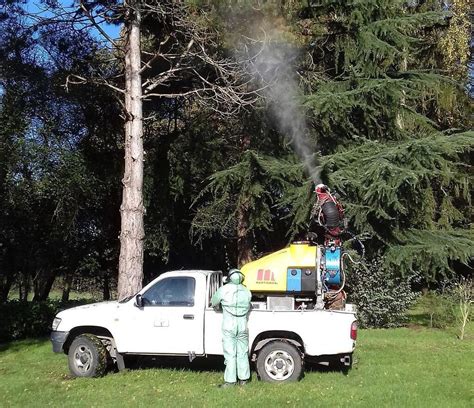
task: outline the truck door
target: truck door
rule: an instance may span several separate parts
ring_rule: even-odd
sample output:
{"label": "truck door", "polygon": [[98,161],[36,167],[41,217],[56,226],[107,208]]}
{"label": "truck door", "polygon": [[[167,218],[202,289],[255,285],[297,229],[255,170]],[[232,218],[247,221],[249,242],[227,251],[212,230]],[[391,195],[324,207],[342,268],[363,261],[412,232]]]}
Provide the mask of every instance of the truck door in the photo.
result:
{"label": "truck door", "polygon": [[122,335],[127,340],[119,345],[119,351],[137,353],[176,354],[187,354],[191,351],[197,355],[204,353],[203,340],[204,327],[203,301],[195,295],[205,293],[205,285],[205,279],[198,279],[188,276],[170,276],[158,281],[142,294],[143,304],[142,309],[135,306],[129,309],[129,313],[121,325],[124,331]]}

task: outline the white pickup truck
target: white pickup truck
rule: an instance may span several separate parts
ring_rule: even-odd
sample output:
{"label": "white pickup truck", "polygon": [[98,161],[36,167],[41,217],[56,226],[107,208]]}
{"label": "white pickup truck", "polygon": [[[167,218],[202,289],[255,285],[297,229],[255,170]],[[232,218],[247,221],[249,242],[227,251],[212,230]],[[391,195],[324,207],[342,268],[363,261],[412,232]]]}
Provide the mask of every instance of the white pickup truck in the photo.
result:
{"label": "white pickup truck", "polygon": [[[72,375],[82,377],[94,377],[104,375],[108,365],[115,363],[119,369],[125,368],[124,357],[131,355],[188,356],[191,362],[195,357],[204,357],[208,355],[223,355],[221,336],[222,313],[213,309],[210,304],[211,295],[222,285],[223,274],[216,271],[189,270],[164,273],[141,290],[136,296],[121,302],[114,301],[90,304],[59,312],[53,321],[51,337],[54,352],[63,352],[68,355],[69,367]],[[281,382],[297,380],[302,377],[305,359],[326,364],[334,362],[342,369],[348,369],[352,363],[352,354],[356,345],[357,327],[355,313],[347,306],[345,310],[252,310],[249,315],[249,356],[254,363],[259,378],[265,381]]]}

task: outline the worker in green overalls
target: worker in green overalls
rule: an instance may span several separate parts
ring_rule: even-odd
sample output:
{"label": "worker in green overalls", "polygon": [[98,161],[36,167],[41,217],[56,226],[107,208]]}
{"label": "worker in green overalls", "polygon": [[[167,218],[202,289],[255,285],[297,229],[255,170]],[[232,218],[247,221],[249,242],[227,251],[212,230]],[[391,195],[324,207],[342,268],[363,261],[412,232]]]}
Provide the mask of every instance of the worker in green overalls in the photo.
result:
{"label": "worker in green overalls", "polygon": [[224,375],[225,383],[220,385],[220,387],[227,387],[236,385],[238,379],[240,385],[245,385],[250,377],[250,370],[248,354],[249,341],[247,325],[247,320],[251,305],[251,292],[242,284],[244,277],[241,271],[237,269],[230,269],[228,277],[228,283],[218,289],[212,297],[211,302],[212,306],[216,307],[221,303],[223,311],[222,334],[223,348],[226,367]]}

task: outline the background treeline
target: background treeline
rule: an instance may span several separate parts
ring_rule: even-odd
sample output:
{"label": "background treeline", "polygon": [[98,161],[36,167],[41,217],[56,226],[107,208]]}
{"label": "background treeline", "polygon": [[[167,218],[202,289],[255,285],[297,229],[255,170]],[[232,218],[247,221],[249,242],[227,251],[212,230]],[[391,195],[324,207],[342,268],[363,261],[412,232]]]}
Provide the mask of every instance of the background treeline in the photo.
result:
{"label": "background treeline", "polygon": [[[291,51],[288,65],[301,90],[299,103],[308,123],[307,135],[313,144],[324,182],[340,193],[352,231],[364,237],[367,267],[353,270],[352,294],[364,311],[394,318],[366,319],[367,325],[396,325],[414,297],[411,291],[426,288],[436,289],[471,273],[473,247],[471,192],[472,104],[468,80],[469,30],[469,2],[373,0],[361,1],[191,1],[183,2],[180,18],[197,19],[216,35],[212,53],[238,58],[237,51],[247,39],[268,40],[271,47]],[[63,21],[38,26],[20,2],[10,1],[0,14],[0,250],[0,302],[13,297],[46,301],[55,282],[62,282],[64,302],[73,283],[81,282],[109,299],[116,283],[120,226],[121,179],[123,175],[123,119],[121,103],[114,91],[99,84],[72,85],[67,78],[115,74],[119,84],[122,67],[93,32]],[[225,269],[285,246],[292,238],[307,231],[310,209],[314,201],[311,184],[287,137],[278,130],[273,101],[261,98],[252,104],[222,114],[191,95],[178,98],[157,98],[145,102],[145,280],[149,281],[163,271],[176,268]],[[150,20],[144,23],[143,44],[150,53],[171,35],[166,21]],[[191,79],[172,82],[168,94],[179,93]],[[379,305],[389,287],[392,301]]]}

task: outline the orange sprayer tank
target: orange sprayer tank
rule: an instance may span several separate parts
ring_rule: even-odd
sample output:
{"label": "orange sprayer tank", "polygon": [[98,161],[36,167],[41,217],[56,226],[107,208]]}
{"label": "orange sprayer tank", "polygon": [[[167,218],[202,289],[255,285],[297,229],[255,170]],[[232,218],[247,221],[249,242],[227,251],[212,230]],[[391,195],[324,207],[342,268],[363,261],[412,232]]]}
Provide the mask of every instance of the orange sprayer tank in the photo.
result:
{"label": "orange sprayer tank", "polygon": [[317,246],[306,243],[293,243],[288,247],[265,256],[255,261],[248,263],[241,268],[241,270],[245,277],[245,284],[250,291],[255,292],[266,293],[269,292],[291,293],[316,292],[317,280],[316,276],[318,269],[317,260],[318,250]]}

